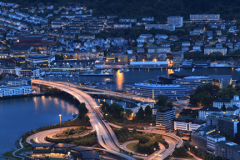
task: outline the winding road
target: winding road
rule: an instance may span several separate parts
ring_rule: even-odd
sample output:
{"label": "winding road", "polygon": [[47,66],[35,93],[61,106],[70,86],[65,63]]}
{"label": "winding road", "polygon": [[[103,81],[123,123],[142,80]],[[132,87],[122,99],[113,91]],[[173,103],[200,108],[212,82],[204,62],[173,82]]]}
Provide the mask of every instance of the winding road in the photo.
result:
{"label": "winding road", "polygon": [[[90,122],[94,130],[96,131],[99,144],[104,148],[106,152],[110,153],[129,160],[133,160],[136,158],[120,153],[120,148],[124,149],[119,143],[117,138],[111,127],[111,126],[115,127],[120,128],[120,126],[105,122],[102,117],[103,116],[99,107],[93,98],[84,92],[78,89],[79,87],[75,85],[65,82],[55,82],[40,80],[32,80],[33,84],[49,86],[58,89],[67,93],[75,97],[80,103],[85,103],[89,113]],[[136,131],[148,133],[161,134],[177,141],[178,142],[177,146],[172,140],[166,140],[169,145],[169,149],[161,150],[157,153],[151,155],[146,159],[163,159],[167,157],[173,153],[175,146],[178,147],[182,146],[183,142],[182,139],[175,135],[174,134],[156,131],[144,130],[138,130]],[[51,135],[61,131],[58,129],[51,130],[37,133],[27,138],[27,142],[31,144],[31,139],[38,143],[46,143],[45,139],[46,135]],[[116,92],[112,93],[112,91],[107,91],[106,93],[111,95],[116,94]],[[118,94],[117,96],[123,95],[124,97],[129,95]],[[139,98],[141,100],[146,101],[150,101],[147,99],[143,99]],[[130,98],[139,99],[135,96],[134,96]]]}

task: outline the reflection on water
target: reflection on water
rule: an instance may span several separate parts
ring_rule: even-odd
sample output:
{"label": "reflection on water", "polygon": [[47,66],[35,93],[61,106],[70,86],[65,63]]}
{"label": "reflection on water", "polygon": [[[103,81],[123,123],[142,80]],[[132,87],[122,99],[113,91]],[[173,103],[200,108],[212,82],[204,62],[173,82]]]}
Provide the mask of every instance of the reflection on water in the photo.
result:
{"label": "reflection on water", "polygon": [[173,69],[168,69],[168,77],[169,75],[174,73]]}
{"label": "reflection on water", "polygon": [[36,129],[40,127],[49,125],[59,123],[59,114],[62,114],[62,121],[66,121],[73,118],[72,114],[73,115],[79,113],[75,106],[71,103],[65,100],[56,97],[46,96],[39,97],[28,97],[20,98],[4,99],[0,99],[0,154],[15,148],[15,141],[21,137],[25,132]]}
{"label": "reflection on water", "polygon": [[95,100],[99,106],[101,101],[102,101],[106,102],[110,105],[114,103],[116,103],[122,105],[124,109],[126,108],[127,104],[126,102],[120,101],[121,102],[117,101],[108,99],[95,99]]}
{"label": "reflection on water", "polygon": [[121,90],[123,89],[124,77],[124,73],[122,72],[121,74],[118,70],[116,73],[116,81],[117,87],[120,91]]}

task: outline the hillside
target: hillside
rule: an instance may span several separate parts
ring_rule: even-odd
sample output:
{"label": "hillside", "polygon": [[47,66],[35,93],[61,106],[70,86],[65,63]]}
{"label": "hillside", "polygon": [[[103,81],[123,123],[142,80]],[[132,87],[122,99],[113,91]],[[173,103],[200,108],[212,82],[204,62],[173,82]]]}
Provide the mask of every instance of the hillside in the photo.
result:
{"label": "hillside", "polygon": [[[156,20],[162,22],[166,22],[167,16],[175,15],[179,15],[183,16],[185,20],[189,20],[189,14],[195,14],[212,13],[221,14],[221,19],[231,20],[235,18],[237,19],[240,18],[240,0],[233,0],[229,1],[223,0],[163,0],[104,0],[68,0],[70,1],[62,0],[52,0],[50,1],[56,5],[61,5],[66,4],[71,2],[76,3],[84,3],[88,4],[88,8],[94,9],[94,15],[103,15],[116,14],[122,17],[134,17],[141,18],[141,16],[154,16]],[[13,2],[27,6],[31,3],[45,2],[43,3],[50,2],[48,0],[2,0],[8,2]]]}

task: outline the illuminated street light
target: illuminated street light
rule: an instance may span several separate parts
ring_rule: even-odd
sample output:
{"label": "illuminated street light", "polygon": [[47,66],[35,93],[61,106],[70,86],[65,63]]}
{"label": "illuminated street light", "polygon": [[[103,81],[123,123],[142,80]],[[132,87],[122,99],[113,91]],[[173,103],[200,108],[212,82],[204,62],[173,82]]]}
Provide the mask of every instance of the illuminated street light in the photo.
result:
{"label": "illuminated street light", "polygon": [[61,116],[63,115],[59,114],[60,120],[60,129],[61,127]]}

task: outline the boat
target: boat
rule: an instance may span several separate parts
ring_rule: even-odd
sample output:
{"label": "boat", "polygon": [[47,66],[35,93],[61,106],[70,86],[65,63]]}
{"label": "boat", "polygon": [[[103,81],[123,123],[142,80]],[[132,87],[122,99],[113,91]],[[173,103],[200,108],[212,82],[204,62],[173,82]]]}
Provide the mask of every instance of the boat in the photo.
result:
{"label": "boat", "polygon": [[108,69],[107,72],[110,73],[112,72],[112,69]]}
{"label": "boat", "polygon": [[124,72],[129,72],[129,69],[127,68],[125,68]]}
{"label": "boat", "polygon": [[195,70],[195,68],[192,68],[192,72],[196,71]]}
{"label": "boat", "polygon": [[70,77],[73,77],[73,75],[70,75]]}
{"label": "boat", "polygon": [[236,68],[235,70],[239,72],[240,72],[240,68]]}
{"label": "boat", "polygon": [[121,73],[125,71],[124,70],[126,69],[123,68],[119,69],[120,74]]}
{"label": "boat", "polygon": [[101,72],[106,73],[108,71],[105,69]]}
{"label": "boat", "polygon": [[173,71],[177,72],[180,72],[180,66],[179,68],[177,68]]}

